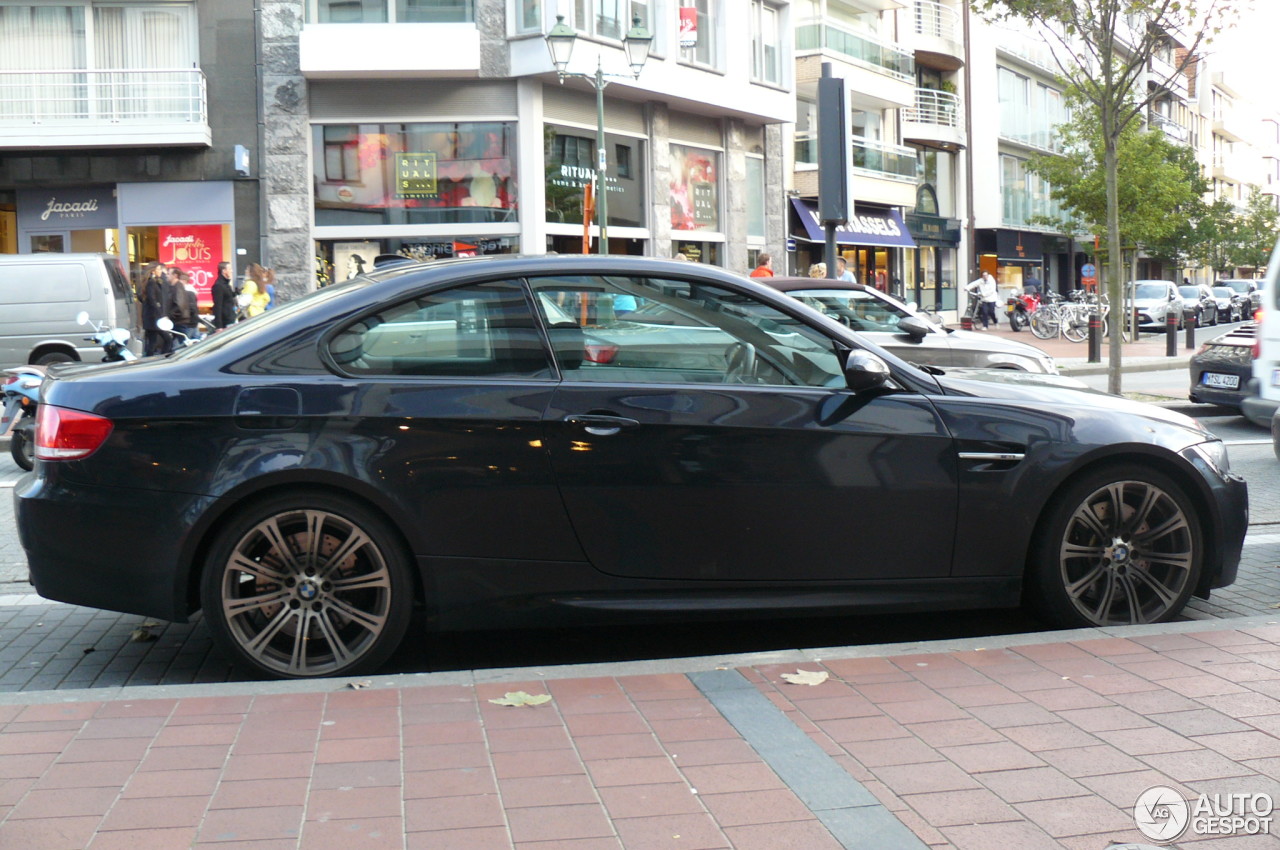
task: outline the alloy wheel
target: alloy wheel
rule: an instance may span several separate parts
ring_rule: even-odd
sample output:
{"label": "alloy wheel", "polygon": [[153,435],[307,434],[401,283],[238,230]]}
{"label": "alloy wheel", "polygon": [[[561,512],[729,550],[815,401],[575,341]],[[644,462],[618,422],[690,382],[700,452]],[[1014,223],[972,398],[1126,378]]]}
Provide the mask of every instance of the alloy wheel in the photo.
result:
{"label": "alloy wheel", "polygon": [[1197,539],[1186,511],[1166,490],[1149,481],[1129,480],[1107,484],[1088,495],[1068,518],[1058,553],[1061,581],[1068,601],[1082,619],[1095,625],[1108,625],[1157,622],[1180,609],[1189,593],[1195,571]]}
{"label": "alloy wheel", "polygon": [[330,675],[357,667],[379,644],[393,615],[393,580],[387,557],[373,535],[355,522],[329,510],[299,508],[278,512],[261,519],[239,538],[220,569],[219,584],[220,624],[240,654],[266,672],[289,677]]}

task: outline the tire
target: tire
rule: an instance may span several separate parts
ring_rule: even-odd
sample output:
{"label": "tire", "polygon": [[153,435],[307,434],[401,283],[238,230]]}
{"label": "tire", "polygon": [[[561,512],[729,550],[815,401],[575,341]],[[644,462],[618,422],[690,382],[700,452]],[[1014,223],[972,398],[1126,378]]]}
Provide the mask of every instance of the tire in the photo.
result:
{"label": "tire", "polygon": [[262,676],[291,679],[366,674],[378,668],[401,643],[410,619],[414,591],[407,553],[386,521],[358,502],[330,494],[302,492],[278,496],[253,505],[223,525],[209,551],[201,579],[201,602],[216,645],[240,666]]}
{"label": "tire", "polygon": [[29,420],[18,425],[10,435],[10,452],[13,460],[20,468],[26,471],[31,471],[34,466],[34,420]]}
{"label": "tire", "polygon": [[1280,417],[1273,416],[1271,423],[1271,433],[1273,444],[1273,451],[1277,459],[1280,460]]}
{"label": "tire", "polygon": [[1064,317],[1062,328],[1063,336],[1071,342],[1082,342],[1088,337],[1088,317],[1078,313],[1074,313]]}
{"label": "tire", "polygon": [[1030,321],[1028,315],[1024,312],[1015,310],[1013,313],[1009,314],[1009,320],[1011,329],[1015,332],[1019,332],[1030,325]]}
{"label": "tire", "polygon": [[1030,327],[1032,332],[1038,339],[1047,340],[1057,338],[1059,331],[1059,323],[1055,317],[1051,318],[1048,311],[1037,310],[1030,317]]}
{"label": "tire", "polygon": [[1182,487],[1161,472],[1132,464],[1099,469],[1071,482],[1053,499],[1038,530],[1027,578],[1028,603],[1050,624],[1071,628],[1167,621],[1178,615],[1198,584],[1204,553],[1201,530],[1193,519],[1197,512]]}
{"label": "tire", "polygon": [[62,351],[52,351],[41,356],[34,361],[34,365],[46,366],[63,363],[76,362],[74,357]]}

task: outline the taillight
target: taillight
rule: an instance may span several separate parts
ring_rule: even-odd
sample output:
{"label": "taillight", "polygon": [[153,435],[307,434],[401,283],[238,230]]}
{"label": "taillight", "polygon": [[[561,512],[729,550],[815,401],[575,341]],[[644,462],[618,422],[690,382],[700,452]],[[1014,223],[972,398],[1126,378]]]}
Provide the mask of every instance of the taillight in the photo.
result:
{"label": "taillight", "polygon": [[69,460],[85,458],[98,449],[111,433],[113,426],[109,419],[89,413],[61,408],[48,404],[40,404],[37,415],[35,442],[35,458],[48,461]]}
{"label": "taillight", "polygon": [[608,364],[612,362],[616,356],[619,350],[619,346],[615,345],[599,344],[588,344],[584,346],[584,357],[589,362],[601,364]]}
{"label": "taillight", "polygon": [[1252,350],[1252,358],[1255,360],[1260,359],[1261,353],[1261,330],[1263,326],[1263,310],[1259,309],[1254,314],[1253,321],[1255,322],[1254,339]]}

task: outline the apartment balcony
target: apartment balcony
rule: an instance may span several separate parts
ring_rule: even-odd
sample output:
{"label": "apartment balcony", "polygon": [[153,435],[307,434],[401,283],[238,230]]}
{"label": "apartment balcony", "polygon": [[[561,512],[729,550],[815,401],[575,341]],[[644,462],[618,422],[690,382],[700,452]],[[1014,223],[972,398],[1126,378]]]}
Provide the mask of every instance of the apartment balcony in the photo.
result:
{"label": "apartment balcony", "polygon": [[1164,89],[1185,102],[1189,93],[1187,77],[1182,73],[1178,73],[1170,60],[1160,56],[1153,56],[1149,62],[1147,80],[1149,84]]}
{"label": "apartment balcony", "polygon": [[806,84],[814,84],[821,76],[822,61],[832,61],[835,66],[835,76],[845,79],[849,87],[852,103],[869,108],[899,108],[911,105],[914,99],[915,60],[913,54],[895,42],[886,41],[872,34],[822,21],[810,19],[796,26],[796,87],[802,90]]}
{"label": "apartment balcony", "polygon": [[[916,150],[909,147],[879,142],[859,137],[852,137],[850,167],[853,175],[852,190],[856,200],[902,207],[914,205],[918,179]],[[817,195],[818,189],[817,139],[811,134],[797,134],[795,140],[795,188],[801,196]]]}
{"label": "apartment balcony", "polygon": [[965,60],[962,22],[960,14],[954,7],[938,0],[915,0],[911,15],[911,24],[905,27],[906,35],[903,43],[913,50],[916,62],[924,66],[953,72],[963,67]]}
{"label": "apartment balcony", "polygon": [[211,144],[205,76],[200,69],[102,70],[0,71],[0,149],[45,148],[99,148],[181,146],[207,146]]}
{"label": "apartment balcony", "polygon": [[356,22],[352,23],[317,23],[304,25],[299,40],[299,60],[302,74],[309,79],[478,77],[480,69],[480,34],[476,23]]}
{"label": "apartment balcony", "polygon": [[1149,123],[1152,129],[1157,129],[1163,131],[1167,139],[1174,144],[1181,145],[1187,144],[1190,135],[1189,130],[1171,119],[1156,113],[1150,113],[1149,118]]}
{"label": "apartment balcony", "polygon": [[1214,155],[1212,166],[1212,179],[1234,183],[1244,183],[1249,182],[1243,168],[1241,158],[1232,153],[1219,152]]}
{"label": "apartment balcony", "polygon": [[1217,109],[1213,111],[1213,118],[1212,132],[1232,142],[1246,142],[1247,134],[1245,123],[1234,110]]}
{"label": "apartment balcony", "polygon": [[915,105],[901,111],[903,139],[952,150],[965,147],[964,118],[961,101],[957,95],[932,89],[918,88],[915,94]]}

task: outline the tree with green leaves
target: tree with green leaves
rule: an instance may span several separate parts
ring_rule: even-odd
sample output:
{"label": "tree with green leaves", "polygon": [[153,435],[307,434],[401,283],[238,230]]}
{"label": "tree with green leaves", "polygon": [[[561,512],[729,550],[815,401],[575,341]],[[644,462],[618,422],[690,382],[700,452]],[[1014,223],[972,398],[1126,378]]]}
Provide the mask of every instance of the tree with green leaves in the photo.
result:
{"label": "tree with green leaves", "polygon": [[1195,249],[1193,254],[1195,265],[1211,267],[1217,276],[1224,276],[1235,264],[1234,258],[1238,252],[1241,239],[1240,232],[1240,217],[1234,205],[1225,199],[1220,198],[1206,205],[1195,226]]}
{"label": "tree with green leaves", "polygon": [[[1181,239],[1180,230],[1189,233],[1188,217],[1207,187],[1191,149],[1173,144],[1162,131],[1147,129],[1135,122],[1126,128],[1118,140],[1117,195],[1123,214],[1120,221],[1120,247],[1135,263],[1139,246],[1158,255]],[[1106,233],[1107,199],[1103,140],[1097,123],[1074,121],[1059,126],[1055,132],[1059,142],[1059,154],[1037,154],[1030,159],[1027,168],[1045,179],[1052,186],[1051,195],[1061,205],[1066,217],[1050,224],[1066,232]],[[1067,91],[1067,100],[1076,112],[1087,107],[1077,91]],[[1110,240],[1102,240],[1109,256]]]}
{"label": "tree with green leaves", "polygon": [[[1146,87],[1152,57],[1168,42],[1170,33],[1176,33],[1185,52],[1177,55],[1168,79],[1156,83],[1168,85],[1174,76],[1182,74],[1201,49],[1237,13],[1242,0],[971,0],[973,8],[994,18],[1016,18],[1032,23],[1048,42],[1062,77],[1085,98],[1090,113],[1076,119],[1097,122],[1103,145],[1103,172],[1106,200],[1106,238],[1109,245],[1121,245],[1121,204],[1118,179],[1120,138],[1131,125],[1140,122],[1157,91]],[[1105,278],[1111,303],[1123,303],[1123,260],[1119,251],[1111,251]],[[1108,390],[1113,393],[1121,392],[1121,336],[1111,335],[1108,354]]]}
{"label": "tree with green leaves", "polygon": [[1238,219],[1238,237],[1237,250],[1232,254],[1233,265],[1260,269],[1266,267],[1280,227],[1280,216],[1273,198],[1262,193],[1260,188],[1254,186],[1251,190],[1245,209]]}

